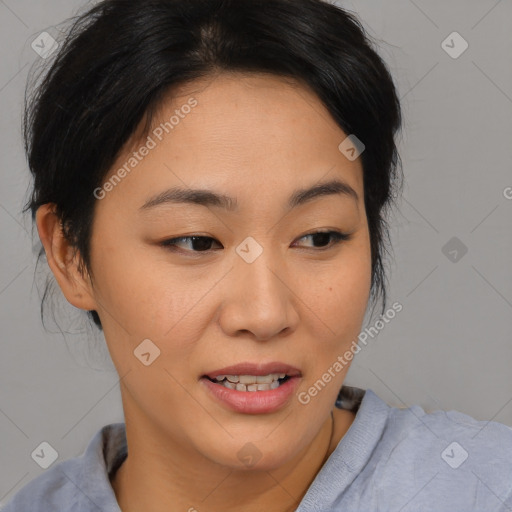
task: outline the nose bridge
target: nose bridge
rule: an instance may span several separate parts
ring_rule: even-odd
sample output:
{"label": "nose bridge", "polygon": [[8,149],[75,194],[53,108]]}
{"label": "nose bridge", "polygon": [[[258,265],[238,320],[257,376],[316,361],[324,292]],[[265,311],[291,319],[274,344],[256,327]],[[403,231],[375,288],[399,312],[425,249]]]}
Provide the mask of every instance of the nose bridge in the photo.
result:
{"label": "nose bridge", "polygon": [[247,237],[236,249],[239,259],[236,264],[236,272],[240,277],[244,285],[243,289],[246,296],[250,296],[257,301],[262,301],[267,304],[278,302],[283,299],[281,291],[282,282],[278,277],[277,273],[282,272],[279,255],[272,248],[268,242],[265,247],[252,237]]}
{"label": "nose bridge", "polygon": [[296,315],[293,314],[293,302],[291,298],[291,292],[285,284],[287,280],[284,266],[278,252],[268,247],[264,247],[252,237],[247,237],[236,249],[237,254],[233,270],[232,293],[228,293],[229,297],[224,317],[225,326],[232,332],[241,330],[250,331],[259,338],[266,338],[274,336],[284,329],[291,326]]}
{"label": "nose bridge", "polygon": [[280,285],[281,281],[277,277],[280,266],[275,257],[272,256],[269,250],[262,253],[256,260],[251,263],[243,261],[238,261],[237,270],[243,282],[246,286],[244,286],[245,294],[249,296],[253,296],[257,300],[266,298],[266,303],[279,299],[281,295]]}

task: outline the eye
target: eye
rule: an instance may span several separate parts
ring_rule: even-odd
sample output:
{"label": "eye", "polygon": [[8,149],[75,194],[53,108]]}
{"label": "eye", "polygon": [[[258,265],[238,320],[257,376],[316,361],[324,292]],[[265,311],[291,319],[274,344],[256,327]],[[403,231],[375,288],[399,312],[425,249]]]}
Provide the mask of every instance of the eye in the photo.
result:
{"label": "eye", "polygon": [[[162,241],[159,245],[173,251],[192,252],[208,252],[212,251],[212,244],[216,243],[222,247],[220,243],[213,238],[204,236],[186,236]],[[319,244],[320,247],[316,250],[325,250],[351,238],[351,235],[337,231],[318,231],[304,236],[299,239],[300,240],[309,238],[314,243]],[[180,245],[185,245],[186,249],[180,249]],[[329,243],[330,238],[331,242]]]}
{"label": "eye", "polygon": [[[331,230],[332,231],[319,231],[305,235],[298,240],[300,240],[308,238],[312,241],[320,244],[320,250],[325,250],[351,238],[351,235],[349,234]],[[329,239],[333,239],[332,243],[329,243]]]}
{"label": "eye", "polygon": [[211,250],[212,242],[216,242],[216,240],[210,237],[200,236],[185,236],[187,237],[182,237],[166,240],[160,243],[160,245],[173,251],[179,244],[184,242],[188,245],[189,249],[185,249],[185,252],[207,252]]}

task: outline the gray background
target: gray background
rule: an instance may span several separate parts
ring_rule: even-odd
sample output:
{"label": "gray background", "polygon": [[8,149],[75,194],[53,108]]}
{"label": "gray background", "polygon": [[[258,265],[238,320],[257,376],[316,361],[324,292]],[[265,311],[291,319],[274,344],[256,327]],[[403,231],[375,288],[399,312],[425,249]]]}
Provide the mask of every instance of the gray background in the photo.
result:
{"label": "gray background", "polygon": [[[398,300],[404,308],[357,354],[345,383],[371,389],[392,406],[419,404],[428,410],[458,410],[481,420],[494,420],[512,426],[512,272],[510,268],[512,249],[512,201],[503,194],[512,184],[512,3],[492,0],[414,0],[338,2],[359,15],[370,35],[381,41],[379,51],[392,70],[402,99],[405,121],[400,147],[406,181],[400,210],[391,217],[394,257],[391,269],[389,305]],[[65,334],[49,323],[50,334],[41,327],[39,291],[46,270],[34,281],[36,231],[32,239],[30,218],[19,213],[27,197],[29,175],[21,143],[20,118],[24,88],[29,68],[39,58],[30,45],[44,29],[55,35],[55,26],[87,3],[74,0],[28,1],[0,0],[0,105],[1,162],[0,221],[1,231],[0,316],[2,351],[0,359],[0,504],[5,502],[26,483],[43,472],[29,455],[44,440],[58,450],[59,461],[81,454],[94,433],[105,424],[123,420],[117,376],[101,338],[81,327],[81,312],[60,298],[58,320]],[[457,58],[450,57],[440,44],[455,30],[470,44],[467,50]],[[443,246],[455,236],[469,251],[456,262]],[[448,42],[457,51],[460,42]]]}

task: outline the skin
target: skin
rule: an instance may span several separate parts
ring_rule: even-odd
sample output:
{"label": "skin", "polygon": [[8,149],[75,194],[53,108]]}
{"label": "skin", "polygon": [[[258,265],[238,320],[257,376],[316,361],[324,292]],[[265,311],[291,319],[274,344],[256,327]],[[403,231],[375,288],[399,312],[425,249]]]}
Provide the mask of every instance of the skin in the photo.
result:
{"label": "skin", "polygon": [[[154,126],[167,119],[193,96],[199,103],[110,193],[96,203],[91,244],[92,277],[78,271],[79,256],[65,240],[51,204],[42,206],[37,213],[37,227],[51,268],[67,300],[76,307],[99,312],[110,354],[118,372],[126,424],[129,455],[111,483],[123,512],[141,511],[294,511],[315,477],[354,420],[354,414],[333,407],[349,366],[345,366],[306,406],[294,396],[280,410],[265,414],[245,414],[233,411],[213,399],[199,380],[204,373],[243,361],[259,362],[282,361],[300,369],[302,376],[298,392],[309,389],[358,338],[369,298],[371,279],[370,239],[364,205],[363,175],[360,158],[350,162],[337,148],[346,136],[314,94],[304,86],[270,75],[224,73],[181,87],[160,106]],[[138,210],[148,198],[172,186],[205,188],[237,198],[241,209],[236,213],[211,206],[167,204],[142,213]],[[352,186],[360,198],[356,201],[348,195],[324,195],[288,211],[285,204],[293,191],[337,178]],[[209,252],[202,252],[189,240],[181,241],[175,251],[158,245],[163,240],[194,235],[214,238]],[[143,339],[150,339],[161,350],[160,356],[146,367],[132,353]],[[249,265],[234,250],[249,235],[261,245],[263,253]],[[237,452],[250,441],[261,455],[256,465],[249,468],[238,459]],[[328,228],[353,235],[337,244],[332,237],[323,242],[306,235]],[[122,151],[107,180],[140,145],[139,132]]]}

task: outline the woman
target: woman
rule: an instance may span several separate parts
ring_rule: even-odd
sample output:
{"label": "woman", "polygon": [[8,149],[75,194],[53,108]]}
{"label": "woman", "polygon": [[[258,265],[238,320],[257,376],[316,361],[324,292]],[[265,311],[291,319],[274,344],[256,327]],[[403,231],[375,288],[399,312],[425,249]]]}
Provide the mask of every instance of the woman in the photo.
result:
{"label": "woman", "polygon": [[342,386],[369,302],[386,301],[383,258],[387,233],[385,213],[400,189],[399,158],[394,140],[402,120],[394,81],[355,17],[322,0],[109,0],[99,3],[77,21],[26,111],[25,134],[34,187],[29,205],[50,267],[68,302],[87,312],[102,331],[120,379],[125,422],[101,428],[82,456],[58,463],[24,487],[7,506],[6,511],[268,511],[503,511],[512,509],[512,429],[496,422],[481,422],[461,413],[391,408],[371,391]]}

